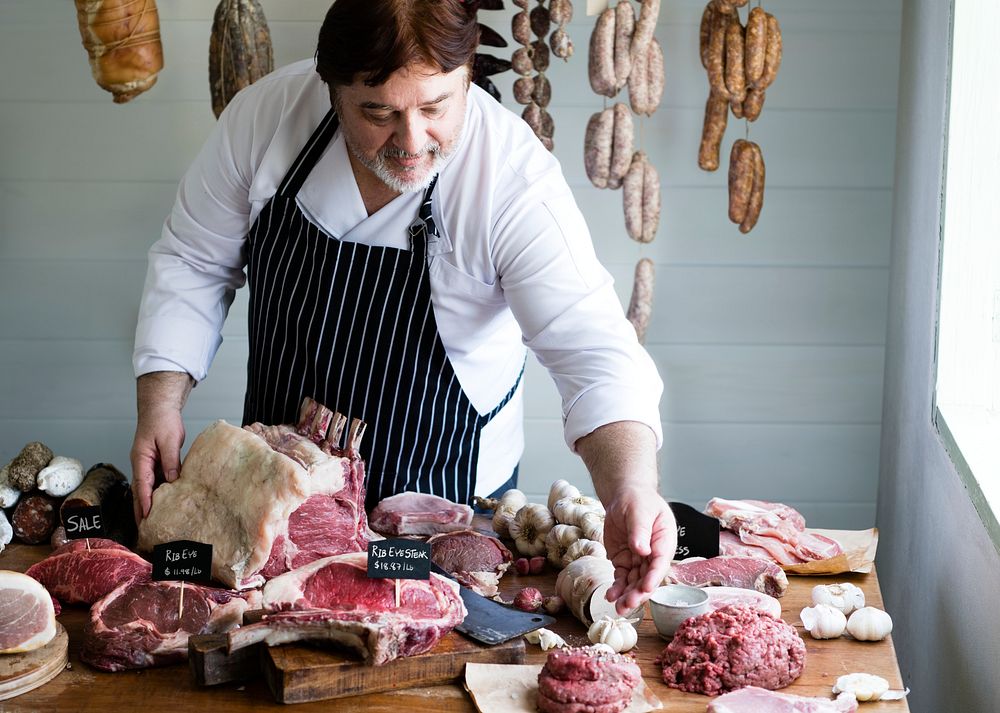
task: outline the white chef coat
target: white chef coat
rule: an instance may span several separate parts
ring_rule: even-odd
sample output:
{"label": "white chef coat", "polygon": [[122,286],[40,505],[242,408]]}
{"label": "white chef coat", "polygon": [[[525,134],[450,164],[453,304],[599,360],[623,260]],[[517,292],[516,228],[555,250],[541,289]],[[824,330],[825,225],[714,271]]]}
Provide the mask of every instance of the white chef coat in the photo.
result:
{"label": "white chef coat", "polygon": [[[428,251],[432,302],[441,340],[464,391],[481,414],[492,410],[518,378],[527,346],[552,376],[561,396],[565,441],[572,450],[577,439],[608,423],[629,419],[647,424],[662,444],[658,405],[663,385],[647,352],[640,346],[613,289],[611,277],[595,256],[588,229],[556,160],[534,136],[526,123],[473,84],[469,89],[464,129],[458,146],[440,173],[432,207],[441,238]],[[330,105],[329,91],[317,74],[313,60],[303,60],[271,73],[235,96],[179,185],[176,201],[159,240],[150,248],[148,272],[138,319],[133,364],[137,376],[154,371],[183,371],[202,381],[222,341],[221,329],[236,290],[245,283],[244,245],[247,232]],[[409,228],[417,215],[423,192],[404,193],[369,217],[349,163],[343,132],[339,130],[298,193],[297,202],[309,220],[340,240],[409,249]],[[482,431],[476,492],[486,495],[508,479],[523,450],[523,400],[520,387],[514,398]]]}

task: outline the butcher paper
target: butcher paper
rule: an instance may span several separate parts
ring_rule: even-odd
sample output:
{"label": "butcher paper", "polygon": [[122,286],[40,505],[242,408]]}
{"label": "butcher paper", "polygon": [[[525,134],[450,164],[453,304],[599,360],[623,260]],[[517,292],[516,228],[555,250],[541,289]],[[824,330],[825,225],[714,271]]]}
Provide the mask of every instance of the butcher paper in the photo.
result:
{"label": "butcher paper", "polygon": [[852,572],[859,573],[867,573],[871,572],[875,557],[878,539],[878,528],[858,531],[848,530],[832,530],[813,528],[807,528],[807,531],[828,537],[839,543],[844,552],[834,557],[791,565],[782,565],[782,569],[787,573],[802,575],[829,575]]}
{"label": "butcher paper", "polygon": [[[467,663],[465,671],[465,685],[480,713],[536,713],[537,679],[542,668],[541,664],[531,665],[489,664]],[[632,701],[623,713],[640,713],[662,709],[662,704],[642,680],[634,690]]]}

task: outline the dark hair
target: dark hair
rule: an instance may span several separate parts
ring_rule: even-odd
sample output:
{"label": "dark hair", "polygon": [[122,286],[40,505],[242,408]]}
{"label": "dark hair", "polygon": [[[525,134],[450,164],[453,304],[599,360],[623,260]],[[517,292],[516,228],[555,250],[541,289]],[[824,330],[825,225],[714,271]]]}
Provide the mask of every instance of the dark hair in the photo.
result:
{"label": "dark hair", "polygon": [[350,84],[361,74],[367,86],[376,86],[385,82],[394,71],[414,62],[422,62],[448,73],[463,65],[470,65],[479,41],[479,30],[476,18],[477,2],[457,0],[336,0],[330,8],[320,30],[316,54],[317,70],[324,82],[332,86]]}

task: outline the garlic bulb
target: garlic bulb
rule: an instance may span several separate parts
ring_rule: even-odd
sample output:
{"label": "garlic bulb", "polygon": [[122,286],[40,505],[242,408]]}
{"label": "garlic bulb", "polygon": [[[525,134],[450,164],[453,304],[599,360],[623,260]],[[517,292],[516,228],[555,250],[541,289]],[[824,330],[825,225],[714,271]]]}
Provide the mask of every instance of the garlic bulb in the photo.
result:
{"label": "garlic bulb", "polygon": [[873,607],[867,606],[853,612],[847,622],[847,631],[856,639],[862,641],[880,641],[890,634],[892,630],[892,621],[888,613]]}
{"label": "garlic bulb", "polygon": [[563,558],[570,546],[582,537],[582,530],[574,525],[556,524],[548,533],[546,537],[547,557],[549,562],[558,569],[564,567]]}
{"label": "garlic bulb", "polygon": [[637,632],[633,624],[639,620],[631,620],[620,617],[613,618],[606,615],[591,625],[588,631],[588,639],[595,644],[605,644],[611,648],[617,653],[628,651],[636,645],[637,639]]}
{"label": "garlic bulb", "polygon": [[521,554],[534,556],[546,553],[546,536],[555,524],[553,517],[545,505],[529,503],[519,509],[509,524],[509,534]]}
{"label": "garlic bulb", "polygon": [[607,558],[607,551],[601,543],[581,538],[572,543],[567,549],[561,560],[561,566],[566,567],[572,562],[585,556],[592,556],[602,558]]}
{"label": "garlic bulb", "polygon": [[515,489],[510,489],[502,495],[494,512],[492,523],[493,529],[502,537],[510,537],[509,525],[514,516],[527,502],[527,497],[522,491]]}
{"label": "garlic bulb", "polygon": [[859,701],[879,701],[889,688],[889,682],[880,676],[864,673],[852,673],[838,678],[832,690],[833,694],[844,693],[850,693]]}
{"label": "garlic bulb", "polygon": [[826,604],[838,609],[845,615],[849,615],[855,610],[865,606],[865,599],[864,592],[858,587],[850,583],[842,583],[829,585],[816,585],[812,591],[812,604]]}
{"label": "garlic bulb", "polygon": [[557,480],[551,485],[547,503],[548,507],[551,511],[558,500],[567,497],[576,497],[580,495],[580,491],[574,486],[564,479]]}
{"label": "garlic bulb", "polygon": [[799,614],[804,627],[814,639],[827,639],[836,638],[842,635],[845,629],[847,622],[845,615],[838,608],[825,604],[819,604],[813,607],[804,608]]}
{"label": "garlic bulb", "polygon": [[579,526],[583,533],[584,538],[597,542],[603,543],[605,518],[597,512],[591,511],[584,514],[580,520]]}
{"label": "garlic bulb", "polygon": [[558,522],[578,526],[583,516],[589,512],[596,512],[603,516],[605,512],[602,504],[595,498],[582,495],[571,497],[565,497],[555,502],[552,512]]}

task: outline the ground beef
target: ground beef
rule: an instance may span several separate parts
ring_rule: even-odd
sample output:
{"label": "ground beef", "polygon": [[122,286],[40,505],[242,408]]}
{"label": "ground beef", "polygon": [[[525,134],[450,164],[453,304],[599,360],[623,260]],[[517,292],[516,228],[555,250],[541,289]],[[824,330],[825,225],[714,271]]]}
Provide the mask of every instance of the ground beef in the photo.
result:
{"label": "ground beef", "polygon": [[626,708],[631,700],[633,690],[641,679],[641,672],[631,657],[599,650],[589,647],[551,651],[538,678],[539,688],[537,707],[543,713],[619,713]]}
{"label": "ground beef", "polygon": [[673,639],[660,655],[664,683],[687,692],[715,695],[746,686],[756,686],[771,690],[786,687],[802,673],[806,650],[804,643],[793,627],[770,614],[742,605],[732,605],[687,620],[679,626]]}

